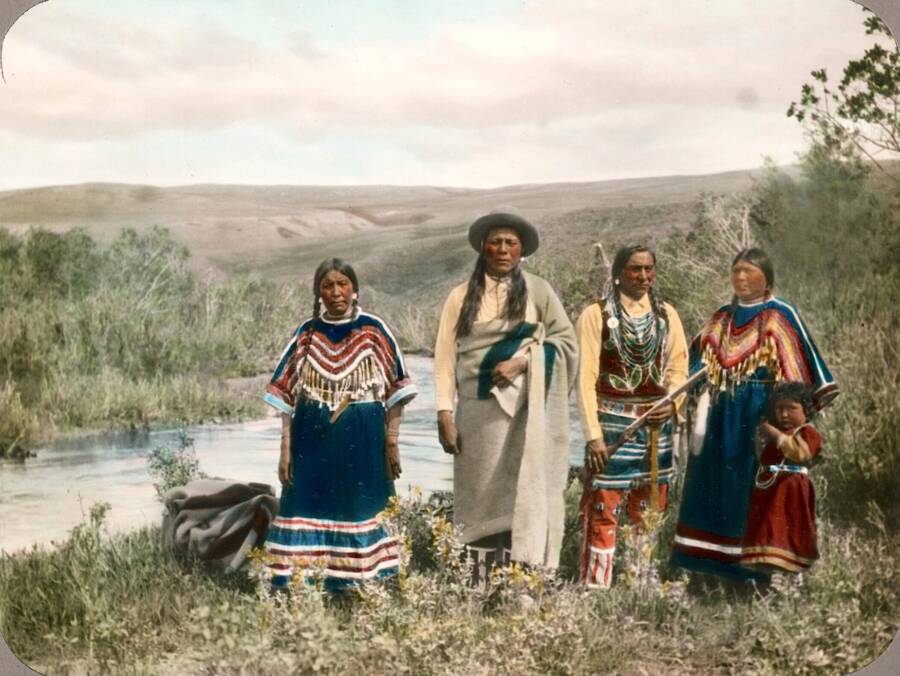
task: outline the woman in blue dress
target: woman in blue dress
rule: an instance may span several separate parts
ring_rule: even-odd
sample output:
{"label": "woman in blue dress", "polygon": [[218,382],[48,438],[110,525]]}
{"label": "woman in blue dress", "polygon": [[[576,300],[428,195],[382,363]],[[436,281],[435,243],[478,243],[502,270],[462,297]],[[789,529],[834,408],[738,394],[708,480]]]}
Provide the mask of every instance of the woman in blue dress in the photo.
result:
{"label": "woman in blue dress", "polygon": [[759,249],[751,248],[740,252],[732,262],[731,275],[734,297],[731,303],[717,310],[695,338],[691,347],[691,373],[705,366],[709,369],[707,384],[712,400],[706,420],[706,431],[699,454],[689,457],[673,551],[673,563],[684,568],[739,579],[759,578],[763,575],[740,567],[741,545],[757,464],[755,439],[758,425],[764,417],[769,394],[774,384],[783,381],[803,382],[813,387],[815,404],[819,410],[838,394],[833,378],[795,308],[785,301],[773,296],[774,269],[767,255]]}
{"label": "woman in blue dress", "polygon": [[325,588],[334,591],[372,579],[394,575],[399,567],[399,544],[377,517],[394,493],[393,481],[401,474],[398,441],[401,408],[416,395],[396,340],[383,320],[357,308],[358,280],[352,267],[339,259],[327,259],[316,269],[313,285],[315,299],[313,316],[299,325],[279,360],[265,395],[266,401],[282,413],[282,438],[278,474],[283,485],[279,513],[269,528],[265,545],[273,587],[284,587],[295,576],[307,578],[319,576],[325,579]]}

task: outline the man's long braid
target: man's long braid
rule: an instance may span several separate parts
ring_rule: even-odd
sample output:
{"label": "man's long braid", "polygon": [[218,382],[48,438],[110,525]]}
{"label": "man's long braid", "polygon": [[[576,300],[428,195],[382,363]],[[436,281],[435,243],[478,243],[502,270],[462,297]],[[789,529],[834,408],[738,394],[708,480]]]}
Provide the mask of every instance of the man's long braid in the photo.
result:
{"label": "man's long braid", "polygon": [[[662,301],[660,300],[655,286],[651,286],[648,292],[648,296],[650,303],[652,312],[655,318],[662,317],[668,325],[668,316]],[[612,294],[616,309],[617,316],[621,317],[625,312],[621,302],[621,293],[618,288],[614,288]]]}
{"label": "man's long braid", "polygon": [[659,298],[657,290],[655,285],[651,285],[648,294],[654,316],[658,318],[660,317],[664,319],[668,326],[668,316],[664,306],[663,301]]}
{"label": "man's long braid", "polygon": [[522,321],[525,316],[527,301],[527,287],[526,282],[521,270],[520,266],[516,266],[509,274],[510,284],[507,297],[508,299],[507,306],[505,310],[505,318],[513,322]]}

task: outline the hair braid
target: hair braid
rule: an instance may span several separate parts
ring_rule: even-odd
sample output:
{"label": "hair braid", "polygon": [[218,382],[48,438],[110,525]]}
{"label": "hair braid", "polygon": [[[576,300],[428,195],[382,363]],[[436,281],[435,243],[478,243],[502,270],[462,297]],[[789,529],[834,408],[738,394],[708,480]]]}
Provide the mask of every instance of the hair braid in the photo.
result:
{"label": "hair braid", "polygon": [[625,310],[621,302],[621,294],[617,289],[613,291],[612,295],[614,302],[617,317],[621,317],[625,314]]}
{"label": "hair braid", "polygon": [[519,321],[524,320],[527,302],[527,287],[525,279],[519,265],[510,272],[510,284],[507,297],[507,305],[505,315],[509,321]]}
{"label": "hair braid", "polygon": [[648,294],[652,310],[657,318],[662,318],[665,322],[668,327],[668,315],[664,305],[657,292],[655,285],[651,285]]}
{"label": "hair braid", "polygon": [[461,311],[455,327],[455,334],[458,339],[469,335],[480,308],[485,286],[484,279],[486,264],[482,256],[479,256],[469,280]]}
{"label": "hair braid", "polygon": [[321,311],[321,299],[316,291],[313,309],[313,314],[310,325],[307,331],[305,350],[304,356],[308,351],[311,344],[313,334],[317,327],[317,325],[320,319]]}

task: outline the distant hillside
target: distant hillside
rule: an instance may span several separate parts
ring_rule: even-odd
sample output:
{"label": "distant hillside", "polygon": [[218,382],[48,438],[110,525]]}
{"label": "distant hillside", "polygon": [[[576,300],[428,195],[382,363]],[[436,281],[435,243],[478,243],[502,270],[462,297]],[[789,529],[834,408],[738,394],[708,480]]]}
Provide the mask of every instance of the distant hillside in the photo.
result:
{"label": "distant hillside", "polygon": [[163,188],[151,186],[95,183],[0,192],[0,226],[19,232],[35,225],[57,231],[79,226],[104,241],[126,227],[142,230],[157,225],[168,228],[192,253],[194,266],[224,276],[238,272],[259,272],[277,280],[306,279],[319,259],[334,255],[349,259],[379,292],[408,296],[410,283],[440,291],[466,274],[472,260],[463,235],[470,221],[497,207],[512,207],[541,227],[544,250],[581,243],[588,245],[606,231],[643,237],[688,225],[697,197],[702,192],[729,193],[747,190],[756,172],[740,171],[704,176],[676,176],[583,183],[538,184],[485,189],[379,186],[255,186],[199,185]]}

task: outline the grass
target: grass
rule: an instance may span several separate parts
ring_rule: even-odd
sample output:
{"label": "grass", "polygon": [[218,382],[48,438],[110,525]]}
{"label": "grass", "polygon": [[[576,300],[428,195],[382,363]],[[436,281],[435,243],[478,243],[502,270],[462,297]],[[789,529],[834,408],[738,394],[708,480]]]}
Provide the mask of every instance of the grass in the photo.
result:
{"label": "grass", "polygon": [[[12,650],[27,664],[47,674],[86,673],[364,673],[455,674],[466,673],[563,674],[671,672],[680,673],[754,673],[845,674],[862,667],[883,651],[896,630],[898,542],[883,534],[821,525],[821,559],[805,579],[778,579],[767,592],[686,586],[683,580],[628,576],[643,555],[627,546],[620,549],[616,585],[609,591],[590,591],[540,572],[512,568],[496,574],[487,589],[470,588],[445,511],[412,495],[393,507],[395,526],[408,544],[406,570],[399,580],[336,599],[305,585],[275,596],[251,575],[219,573],[163,550],[158,528],[109,537],[103,535],[104,504],[93,506],[89,519],[55,550],[41,549],[0,558],[0,627]],[[668,550],[663,542],[655,554],[657,567]]]}
{"label": "grass", "polygon": [[94,376],[74,375],[44,391],[41,406],[53,424],[62,429],[89,429],[105,427],[143,427],[174,423],[187,424],[201,424],[207,421],[242,419],[262,416],[264,409],[259,392],[229,391],[219,380],[201,378],[195,375],[164,377],[133,380],[116,373]]}

